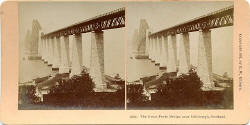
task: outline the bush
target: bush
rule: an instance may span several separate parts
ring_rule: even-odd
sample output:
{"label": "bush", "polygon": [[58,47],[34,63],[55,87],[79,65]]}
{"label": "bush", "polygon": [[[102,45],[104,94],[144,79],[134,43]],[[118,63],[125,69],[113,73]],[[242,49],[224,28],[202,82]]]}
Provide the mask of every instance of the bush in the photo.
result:
{"label": "bush", "polygon": [[164,109],[169,107],[174,108],[217,108],[233,108],[233,87],[226,88],[225,90],[218,90],[216,89],[203,92],[201,88],[203,84],[197,74],[195,70],[191,69],[188,74],[183,74],[179,76],[173,75],[175,73],[169,73],[163,74],[159,79],[149,81],[145,84],[146,88],[153,89],[154,85],[157,88],[156,93],[151,93],[151,101],[147,101],[145,96],[143,94],[143,85],[127,85],[127,97],[129,101],[127,107],[132,108],[136,106],[142,108],[153,108]]}
{"label": "bush", "polygon": [[70,79],[66,80],[64,79],[60,79],[58,80],[58,84],[50,89],[50,93],[48,94],[61,93],[77,93],[85,95],[93,92],[94,84],[92,80],[89,75],[90,74],[82,74],[79,76],[74,76]]}
{"label": "bush", "polygon": [[50,90],[49,94],[44,97],[46,97],[45,101],[47,102],[61,104],[68,104],[72,105],[73,104],[78,104],[76,105],[83,103],[82,101],[83,101],[82,99],[92,95],[94,86],[94,84],[92,80],[89,75],[90,74],[84,73],[83,73],[79,76],[74,76],[70,79],[62,79],[62,78],[57,80],[57,84],[53,87]]}
{"label": "bush", "polygon": [[129,105],[134,106],[139,106],[146,102],[147,101],[147,97],[144,95],[143,94],[143,85],[139,84],[130,84],[132,85],[127,85],[127,99],[129,103]]}
{"label": "bush", "polygon": [[158,105],[177,106],[185,106],[192,105],[192,106],[201,104],[201,87],[202,83],[194,70],[190,70],[188,74],[183,74],[178,77],[172,78],[167,78],[165,79],[167,84],[161,84],[158,88],[154,98],[154,103]]}
{"label": "bush", "polygon": [[[91,109],[112,108],[124,108],[125,94],[124,86],[122,89],[121,89],[115,92],[94,92],[94,84],[89,74],[83,72],[80,76],[74,76],[70,79],[66,80],[65,79],[61,79],[57,80],[57,85],[52,88],[51,89],[49,94],[48,95],[44,95],[45,99],[44,99],[47,104],[55,105],[60,106],[65,106],[78,107],[86,109]],[[124,80],[122,84],[125,84]]]}
{"label": "bush", "polygon": [[35,95],[36,91],[36,86],[32,85],[22,85],[24,86],[19,86],[19,93],[18,91],[19,95],[19,103],[22,104],[34,104],[40,102],[40,98]]}

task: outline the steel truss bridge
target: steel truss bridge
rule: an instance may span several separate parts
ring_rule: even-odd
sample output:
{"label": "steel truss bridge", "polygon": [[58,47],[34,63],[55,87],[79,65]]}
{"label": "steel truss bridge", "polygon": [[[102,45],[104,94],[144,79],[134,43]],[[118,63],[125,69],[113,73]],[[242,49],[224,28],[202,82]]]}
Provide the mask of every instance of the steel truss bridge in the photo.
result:
{"label": "steel truss bridge", "polygon": [[150,37],[154,37],[160,34],[166,35],[173,34],[177,34],[196,31],[203,30],[205,30],[222,27],[231,26],[233,25],[233,14],[234,8],[233,6],[229,6],[229,7],[204,15],[193,19],[188,21],[181,24],[176,25],[168,28],[151,34]]}
{"label": "steel truss bridge", "polygon": [[98,16],[88,19],[82,22],[78,23],[72,25],[49,33],[42,36],[42,38],[55,37],[70,35],[82,33],[85,33],[93,31],[99,31],[103,30],[112,29],[118,28],[125,27],[125,8],[121,8]]}

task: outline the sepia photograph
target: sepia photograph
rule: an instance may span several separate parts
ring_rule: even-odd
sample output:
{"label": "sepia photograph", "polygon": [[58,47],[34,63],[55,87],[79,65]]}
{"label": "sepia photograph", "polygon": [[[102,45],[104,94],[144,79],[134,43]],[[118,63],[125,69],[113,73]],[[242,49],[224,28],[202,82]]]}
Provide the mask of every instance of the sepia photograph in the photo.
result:
{"label": "sepia photograph", "polygon": [[59,110],[96,109],[100,110],[104,109],[121,110],[125,108],[125,73],[124,68],[125,22],[125,8],[122,3],[110,2],[33,2],[18,2],[19,36],[19,64],[18,99],[18,109],[21,110]]}
{"label": "sepia photograph", "polygon": [[244,0],[130,0],[126,1],[122,0],[77,0],[73,1],[65,0],[52,0],[11,1],[7,0],[0,5],[1,49],[1,78],[0,121],[4,124],[205,124],[246,124],[249,120],[249,59],[250,55],[249,50],[250,43],[249,38],[250,17],[249,4]]}
{"label": "sepia photograph", "polygon": [[[116,3],[72,2],[20,2],[19,7],[19,31],[20,35],[19,42],[19,78],[18,109],[27,109],[126,109],[170,109],[233,109],[233,20],[233,2],[161,2],[147,3],[129,2],[125,5],[121,2]],[[125,96],[125,80],[126,82],[126,99]]]}
{"label": "sepia photograph", "polygon": [[126,87],[127,98],[126,101],[128,110],[163,109],[161,110],[190,109],[233,109],[233,22],[233,14],[234,10],[233,1],[224,2],[222,1],[208,2],[210,1],[198,2],[173,1],[169,2],[132,2],[128,4],[126,8],[127,34],[128,38],[127,45]]}

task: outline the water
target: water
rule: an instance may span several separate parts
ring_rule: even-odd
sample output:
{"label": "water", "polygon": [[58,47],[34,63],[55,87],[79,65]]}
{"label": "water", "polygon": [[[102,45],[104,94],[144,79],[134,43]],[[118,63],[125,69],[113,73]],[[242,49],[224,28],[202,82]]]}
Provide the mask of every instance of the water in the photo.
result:
{"label": "water", "polygon": [[[46,64],[41,60],[29,60],[25,59],[27,60],[22,60],[20,61],[19,70],[19,82],[22,83],[30,81],[33,79],[40,77],[43,77],[51,74],[56,72],[53,72],[51,67]],[[146,59],[139,59],[141,60],[132,59],[128,58],[127,61],[126,77],[129,82],[137,80],[142,77],[147,76],[154,75],[160,72],[159,67],[154,65],[150,60]],[[120,66],[120,68],[112,68],[112,65],[109,64],[105,64],[106,69],[110,69],[108,70],[104,73],[112,76],[118,73],[120,74],[123,79],[124,77],[124,66]]]}
{"label": "water", "polygon": [[26,59],[24,60],[20,60],[19,63],[19,83],[22,83],[30,81],[33,79],[40,77],[42,77],[50,75],[52,72],[53,74],[51,67],[50,67],[41,60],[30,60]]}
{"label": "water", "polygon": [[160,66],[155,66],[155,64],[150,61],[152,60],[146,59],[134,59],[128,58],[127,60],[126,77],[128,82],[132,82],[133,81],[138,80],[143,77],[148,76],[155,75],[160,72],[159,67]]}

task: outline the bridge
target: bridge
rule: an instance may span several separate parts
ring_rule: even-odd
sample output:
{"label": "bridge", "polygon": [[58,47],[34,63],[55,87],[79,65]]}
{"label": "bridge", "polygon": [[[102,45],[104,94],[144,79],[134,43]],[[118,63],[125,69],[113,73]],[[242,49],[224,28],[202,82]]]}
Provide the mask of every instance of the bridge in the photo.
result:
{"label": "bridge", "polygon": [[[78,75],[81,73],[83,64],[83,57],[82,52],[85,50],[82,50],[82,33],[91,32],[91,46],[90,69],[90,75],[93,80],[95,84],[95,91],[101,91],[106,90],[107,86],[104,80],[104,33],[103,35],[104,30],[119,28],[125,27],[125,8],[121,8],[116,10],[100,15],[69,26],[46,34],[41,33],[41,39],[39,45],[39,49],[42,59],[50,66],[52,66],[52,70],[59,70],[59,73],[70,73],[70,78],[74,75]],[[69,35],[73,35],[73,39],[72,43],[73,47],[72,49],[73,53],[72,58],[72,65],[70,68],[69,39]]]}
{"label": "bridge", "polygon": [[[212,29],[217,28],[229,26],[233,26],[233,10],[234,10],[233,6],[229,6],[229,7],[201,16],[185,22],[165,29],[157,32],[152,33],[147,29],[146,44],[146,53],[149,57],[156,65],[160,65],[160,68],[166,68],[167,72],[177,72],[178,68],[178,74],[183,74],[188,73],[191,66],[190,63],[190,49],[189,32],[199,31],[198,54],[198,60],[197,73],[203,83],[203,89],[210,89],[214,87],[212,79],[212,54],[211,31]],[[180,49],[179,65],[177,68],[177,56],[176,35],[180,33]]]}

